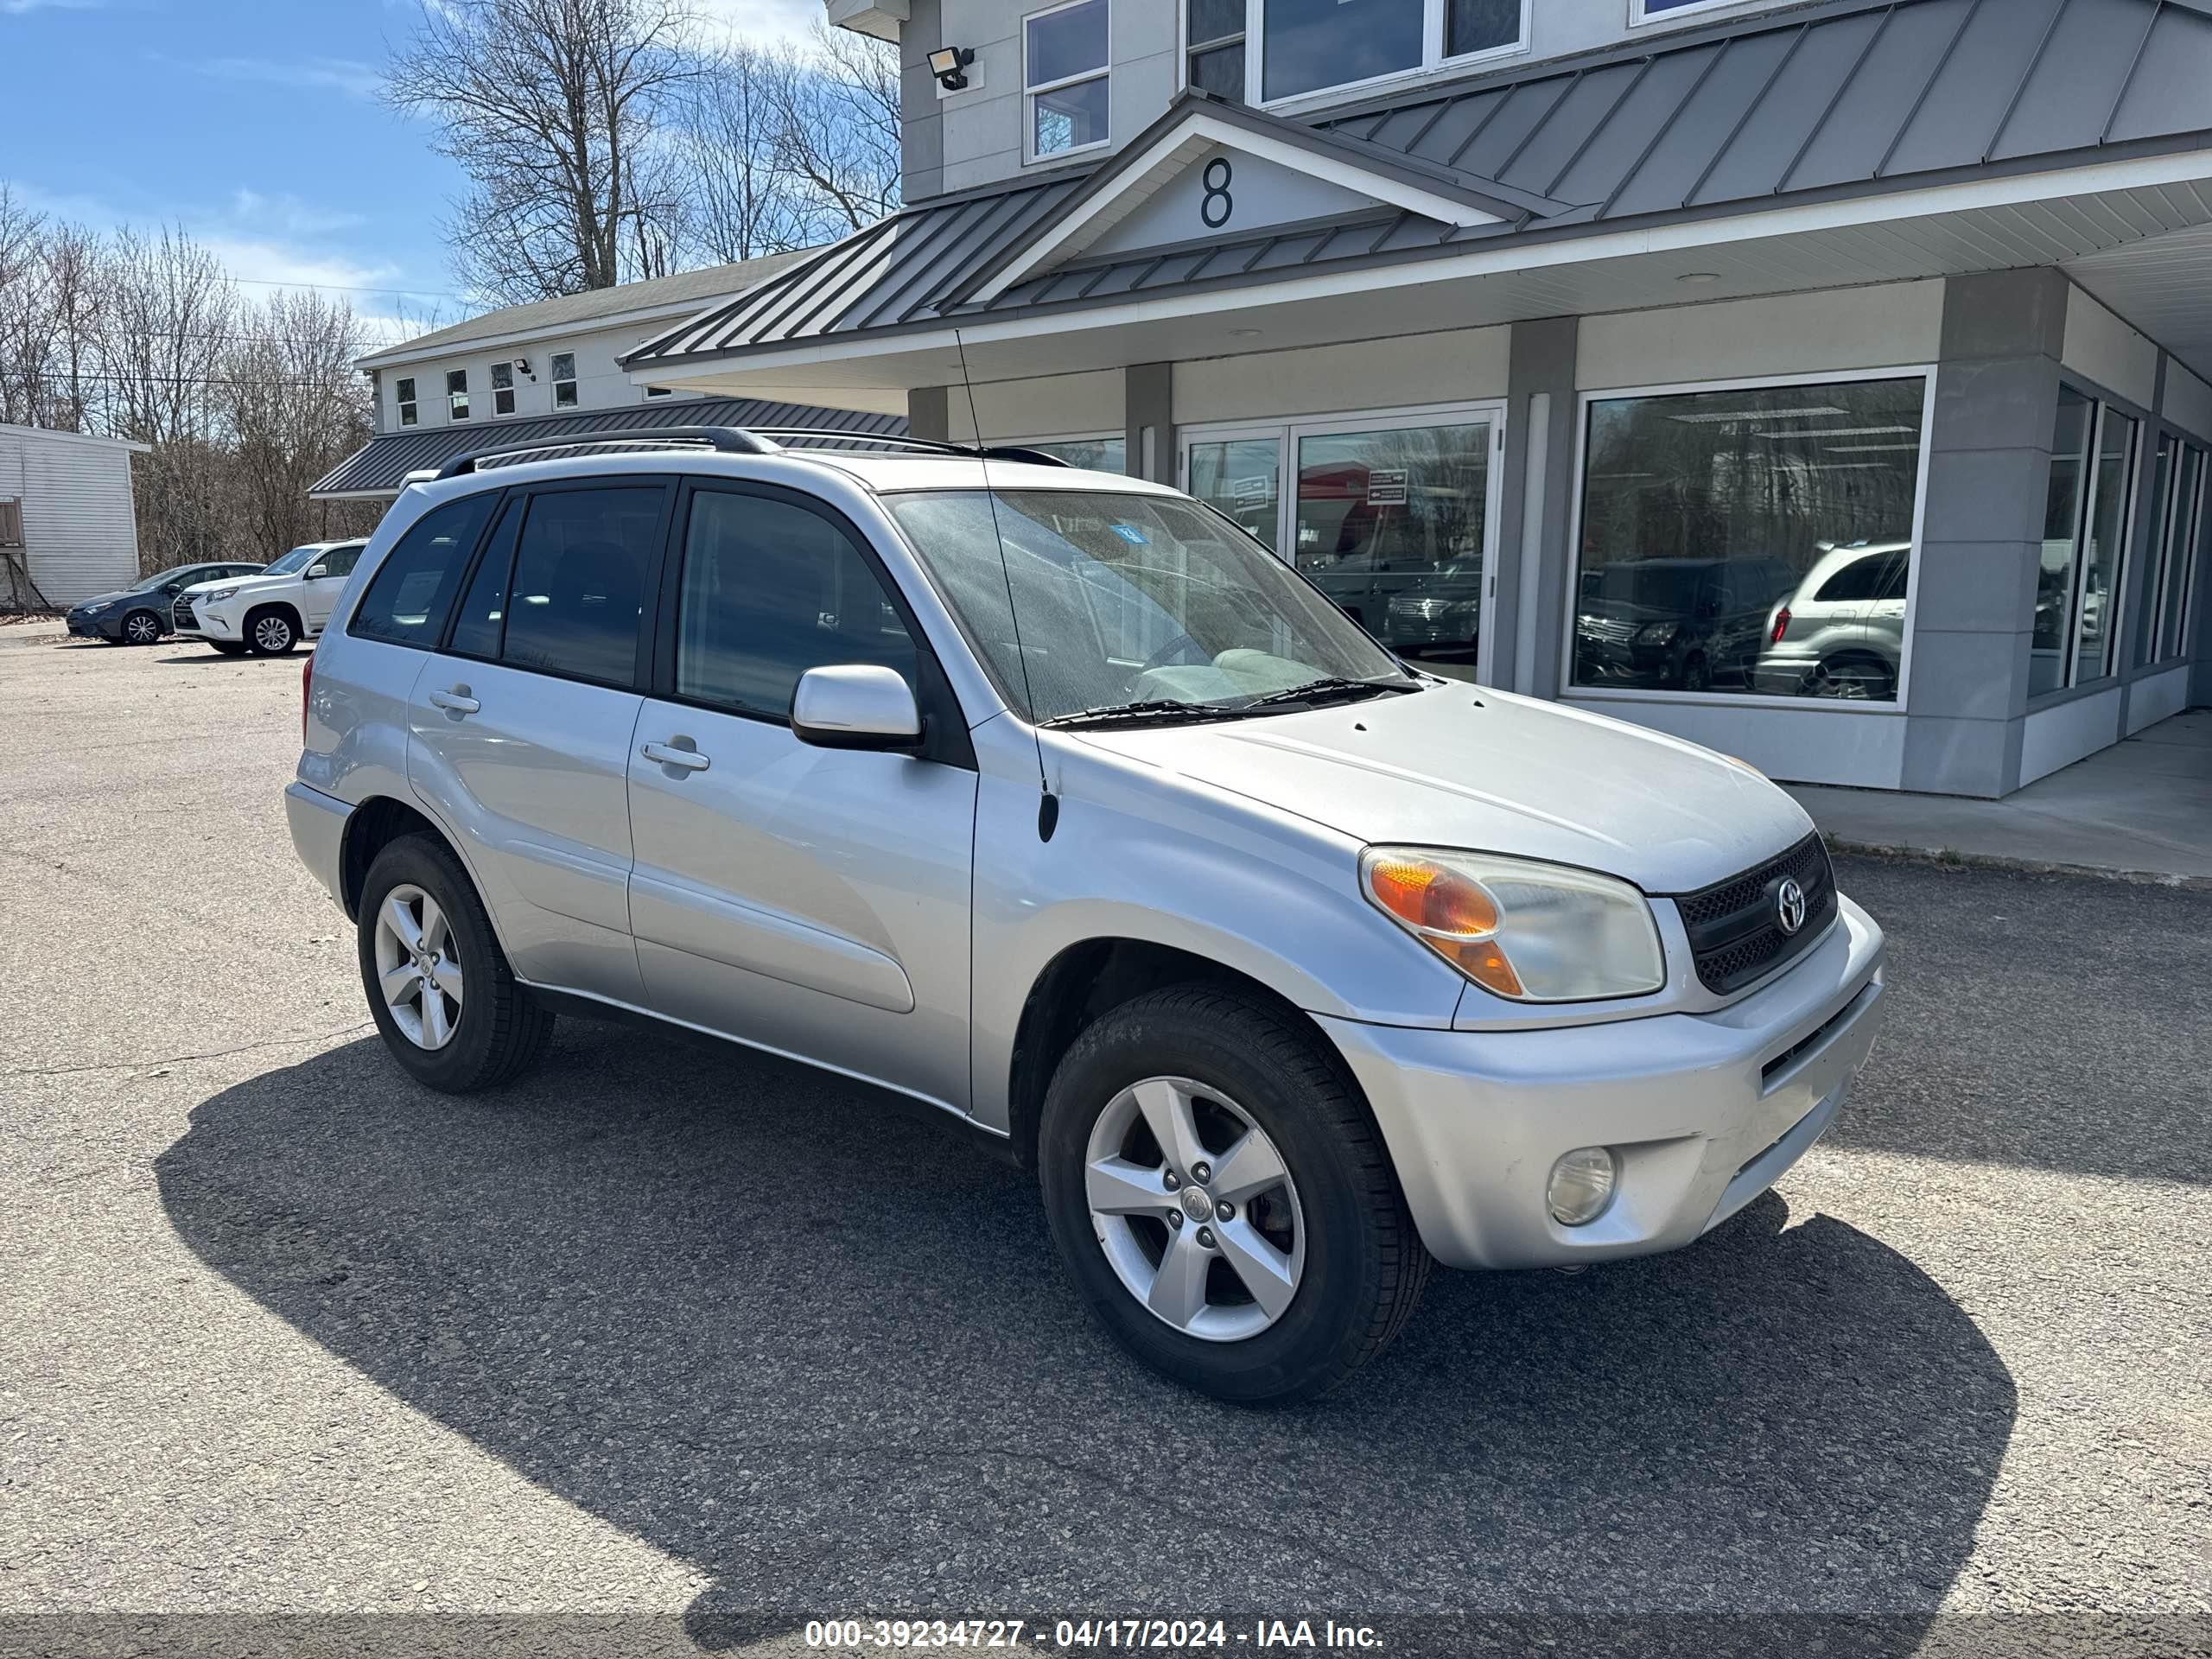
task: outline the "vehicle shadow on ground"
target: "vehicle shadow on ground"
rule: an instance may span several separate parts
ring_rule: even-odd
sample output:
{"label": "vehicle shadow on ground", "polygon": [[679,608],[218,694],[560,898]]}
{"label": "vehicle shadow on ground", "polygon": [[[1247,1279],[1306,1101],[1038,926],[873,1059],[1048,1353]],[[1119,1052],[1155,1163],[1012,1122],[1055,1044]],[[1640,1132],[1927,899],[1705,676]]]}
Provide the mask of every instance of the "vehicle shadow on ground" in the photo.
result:
{"label": "vehicle shadow on ground", "polygon": [[1439,1275],[1406,1338],[1336,1397],[1300,1411],[1255,1412],[1215,1406],[1137,1370],[1084,1317],[1052,1258],[1033,1184],[948,1132],[840,1079],[705,1041],[565,1021],[549,1065],[504,1094],[449,1100],[407,1082],[371,1038],[238,1084],[204,1102],[156,1168],[167,1213],[200,1258],[303,1333],[541,1485],[711,1574],[688,1625],[702,1645],[726,1648],[850,1610],[1263,1612],[1644,1610],[1885,1611],[1902,1619],[1852,1652],[1908,1653],[1967,1556],[2015,1417],[2012,1379],[1970,1319],[1907,1260],[1853,1228],[1816,1215],[1795,1226],[1774,1194],[1688,1251],[1579,1274]]}
{"label": "vehicle shadow on ground", "polygon": [[2128,1179],[2212,1184],[2212,1134],[2208,1134],[2207,1077],[2212,1077],[2212,892],[2005,870],[1932,868],[1926,864],[1852,857],[1836,861],[1840,885],[1885,925],[1891,995],[1880,1045],[1828,1138],[1837,1146]]}

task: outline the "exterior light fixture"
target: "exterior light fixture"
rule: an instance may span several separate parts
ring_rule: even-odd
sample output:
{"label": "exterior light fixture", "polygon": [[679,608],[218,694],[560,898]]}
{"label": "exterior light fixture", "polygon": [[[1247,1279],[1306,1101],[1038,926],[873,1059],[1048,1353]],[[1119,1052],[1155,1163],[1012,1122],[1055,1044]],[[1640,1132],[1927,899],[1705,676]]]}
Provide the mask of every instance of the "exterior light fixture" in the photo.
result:
{"label": "exterior light fixture", "polygon": [[945,92],[957,92],[967,87],[969,82],[963,71],[976,59],[974,48],[957,47],[944,47],[931,52],[927,58],[929,67]]}

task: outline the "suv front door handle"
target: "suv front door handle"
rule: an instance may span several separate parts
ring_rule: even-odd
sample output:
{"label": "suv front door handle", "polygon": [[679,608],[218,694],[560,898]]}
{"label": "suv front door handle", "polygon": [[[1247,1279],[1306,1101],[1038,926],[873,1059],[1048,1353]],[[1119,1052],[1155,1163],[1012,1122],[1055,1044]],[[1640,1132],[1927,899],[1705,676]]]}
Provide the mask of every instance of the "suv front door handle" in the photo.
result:
{"label": "suv front door handle", "polygon": [[[646,742],[639,751],[645,758],[664,766],[680,769],[687,772],[702,771],[711,766],[710,758],[690,747],[675,747],[655,742]],[[691,740],[680,738],[674,742],[688,745]]]}
{"label": "suv front door handle", "polygon": [[466,685],[457,685],[448,690],[432,690],[427,699],[433,706],[452,713],[465,715],[478,712],[480,708],[480,701],[469,694],[469,688]]}

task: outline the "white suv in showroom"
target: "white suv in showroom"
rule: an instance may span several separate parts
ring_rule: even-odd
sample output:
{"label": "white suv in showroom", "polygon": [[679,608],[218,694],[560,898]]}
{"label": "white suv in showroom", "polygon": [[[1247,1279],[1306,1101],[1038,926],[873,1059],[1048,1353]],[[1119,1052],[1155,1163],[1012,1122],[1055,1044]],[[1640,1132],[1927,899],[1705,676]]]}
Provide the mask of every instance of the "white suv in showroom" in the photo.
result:
{"label": "white suv in showroom", "polygon": [[1821,838],[1792,798],[1746,766],[1654,731],[1409,668],[1230,519],[1166,486],[997,449],[697,428],[595,435],[462,458],[404,491],[375,534],[303,676],[303,751],[285,804],[296,850],[353,922],[364,995],[390,1055],[414,1079],[454,1093],[510,1084],[544,1055],[558,1014],[641,1014],[811,1064],[925,1103],[1038,1177],[1050,1237],[1077,1293],[1145,1363],[1215,1395],[1255,1403],[1318,1395],[1383,1349],[1410,1314],[1433,1262],[1460,1268],[1568,1268],[1686,1246],[1751,1203],[1805,1153],[1840,1110],[1884,1015],[1883,933],[1837,887]]}
{"label": "white suv in showroom", "polygon": [[181,639],[200,641],[226,654],[283,655],[302,640],[319,636],[367,543],[359,539],[306,544],[292,550],[254,576],[197,584],[179,595],[174,605],[175,631]]}

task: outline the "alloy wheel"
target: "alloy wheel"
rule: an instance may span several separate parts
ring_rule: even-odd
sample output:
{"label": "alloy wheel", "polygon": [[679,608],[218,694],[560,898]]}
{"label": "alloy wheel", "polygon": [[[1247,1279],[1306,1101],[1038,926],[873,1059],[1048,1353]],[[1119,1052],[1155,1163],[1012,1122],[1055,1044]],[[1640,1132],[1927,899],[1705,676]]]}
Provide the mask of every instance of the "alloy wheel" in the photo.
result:
{"label": "alloy wheel", "polygon": [[464,978],[455,941],[442,907],[420,887],[404,883],[391,887],[378,912],[375,934],[375,954],[380,989],[395,1026],[416,1047],[430,1051],[441,1050],[452,1039],[462,1014]]}
{"label": "alloy wheel", "polygon": [[162,631],[157,619],[147,613],[138,613],[126,619],[124,630],[127,638],[133,645],[148,645],[156,643]]}
{"label": "alloy wheel", "polygon": [[1094,1234],[1123,1287],[1159,1319],[1186,1335],[1216,1343],[1246,1340],[1272,1327],[1288,1308],[1303,1278],[1307,1234],[1295,1185],[1274,1141],[1247,1111],[1218,1091],[1189,1078],[1160,1077],[1133,1084],[1110,1099],[1094,1123],[1085,1156],[1085,1188]]}
{"label": "alloy wheel", "polygon": [[258,620],[254,626],[253,636],[256,645],[266,653],[279,653],[289,646],[292,638],[292,631],[289,623],[280,616],[268,615]]}

